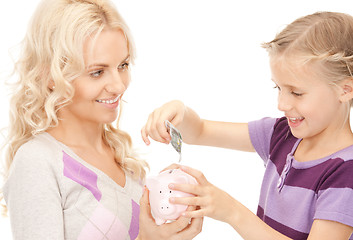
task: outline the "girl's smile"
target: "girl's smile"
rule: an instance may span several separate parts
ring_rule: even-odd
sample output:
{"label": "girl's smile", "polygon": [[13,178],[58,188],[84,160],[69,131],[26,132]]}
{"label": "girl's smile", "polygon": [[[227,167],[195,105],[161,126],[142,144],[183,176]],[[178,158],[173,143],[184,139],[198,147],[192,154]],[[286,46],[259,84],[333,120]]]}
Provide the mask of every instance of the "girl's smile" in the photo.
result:
{"label": "girl's smile", "polygon": [[316,141],[320,139],[335,136],[337,133],[336,129],[340,127],[344,121],[345,111],[342,103],[339,98],[339,92],[336,87],[332,86],[324,79],[322,79],[315,74],[316,68],[310,65],[300,66],[286,65],[282,58],[271,60],[271,65],[272,78],[278,90],[278,109],[284,113],[286,117],[292,133],[296,138],[311,139]]}
{"label": "girl's smile", "polygon": [[306,119],[303,117],[296,118],[294,117],[287,117],[289,126],[292,128],[296,128],[296,127],[300,126],[300,124]]}

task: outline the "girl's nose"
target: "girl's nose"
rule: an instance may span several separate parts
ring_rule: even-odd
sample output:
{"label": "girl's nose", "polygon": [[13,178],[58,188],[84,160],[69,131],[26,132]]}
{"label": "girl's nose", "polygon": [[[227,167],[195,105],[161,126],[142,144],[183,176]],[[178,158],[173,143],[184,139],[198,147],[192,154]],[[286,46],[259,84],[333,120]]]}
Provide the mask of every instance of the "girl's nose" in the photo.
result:
{"label": "girl's nose", "polygon": [[278,98],[278,110],[285,112],[288,111],[292,108],[292,105],[289,98],[291,97],[287,96],[284,94],[280,92],[279,91]]}

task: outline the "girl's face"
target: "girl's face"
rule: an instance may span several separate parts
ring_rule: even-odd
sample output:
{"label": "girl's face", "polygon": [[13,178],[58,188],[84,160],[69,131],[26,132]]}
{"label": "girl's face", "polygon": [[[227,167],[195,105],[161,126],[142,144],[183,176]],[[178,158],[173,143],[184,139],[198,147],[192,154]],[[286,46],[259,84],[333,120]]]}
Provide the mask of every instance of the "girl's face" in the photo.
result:
{"label": "girl's face", "polygon": [[65,118],[72,120],[76,119],[81,122],[103,123],[111,123],[117,118],[118,112],[118,106],[124,93],[129,85],[130,78],[129,69],[129,56],[126,38],[121,30],[103,30],[96,39],[92,38],[88,38],[84,45],[84,59],[86,68],[84,73],[73,81],[73,85],[75,89],[75,93],[71,104],[64,108]]}
{"label": "girl's face", "polygon": [[320,79],[314,72],[318,70],[314,67],[305,67],[289,68],[279,61],[271,61],[271,65],[272,79],[278,89],[278,109],[284,112],[293,135],[298,138],[304,138],[308,139],[325,136],[335,133],[336,129],[343,126],[345,115],[345,105],[340,101],[338,88],[329,85],[327,81]]}

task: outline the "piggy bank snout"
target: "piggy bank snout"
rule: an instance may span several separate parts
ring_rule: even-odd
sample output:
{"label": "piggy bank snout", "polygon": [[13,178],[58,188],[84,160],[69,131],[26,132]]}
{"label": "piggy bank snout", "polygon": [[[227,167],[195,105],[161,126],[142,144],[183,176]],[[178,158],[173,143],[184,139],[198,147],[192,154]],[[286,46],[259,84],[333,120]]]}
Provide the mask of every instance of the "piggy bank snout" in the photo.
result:
{"label": "piggy bank snout", "polygon": [[169,203],[169,198],[164,198],[163,200],[162,198],[158,206],[158,212],[163,215],[169,215],[175,212],[176,209],[174,205]]}
{"label": "piggy bank snout", "polygon": [[188,197],[193,195],[188,193],[177,191],[169,189],[169,184],[197,184],[197,182],[194,178],[178,169],[172,170],[174,171],[167,170],[161,173],[156,177],[150,177],[146,179],[146,184],[150,192],[149,197],[152,215],[155,219],[156,224],[160,225],[164,223],[168,220],[176,220],[180,215],[183,212],[187,209],[187,205],[174,204],[169,202],[170,197]]}

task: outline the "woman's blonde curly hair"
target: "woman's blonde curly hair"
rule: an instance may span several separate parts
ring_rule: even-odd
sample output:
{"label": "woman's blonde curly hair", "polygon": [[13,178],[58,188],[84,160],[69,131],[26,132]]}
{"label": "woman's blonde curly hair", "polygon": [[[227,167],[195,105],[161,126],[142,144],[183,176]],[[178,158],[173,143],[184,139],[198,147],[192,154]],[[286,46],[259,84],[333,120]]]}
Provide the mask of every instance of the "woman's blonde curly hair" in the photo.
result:
{"label": "woman's blonde curly hair", "polygon": [[[96,37],[105,28],[118,29],[123,31],[127,40],[130,58],[133,63],[135,56],[135,47],[128,27],[112,3],[108,0],[42,0],[32,18],[26,35],[22,43],[21,55],[15,65],[15,72],[18,77],[10,103],[10,114],[8,134],[6,145],[4,177],[6,181],[14,157],[19,147],[36,135],[56,126],[58,122],[57,111],[62,107],[69,104],[74,94],[74,89],[70,83],[84,71],[83,48],[84,42],[87,37]],[[115,151],[115,159],[122,168],[136,179],[144,179],[146,173],[145,169],[149,165],[144,161],[139,159],[132,147],[131,137],[125,132],[118,128],[119,118],[115,127],[111,124],[104,124],[104,139]],[[51,82],[56,86],[52,91],[48,86]],[[0,190],[0,201],[3,197]],[[6,205],[3,212],[6,213]]]}

